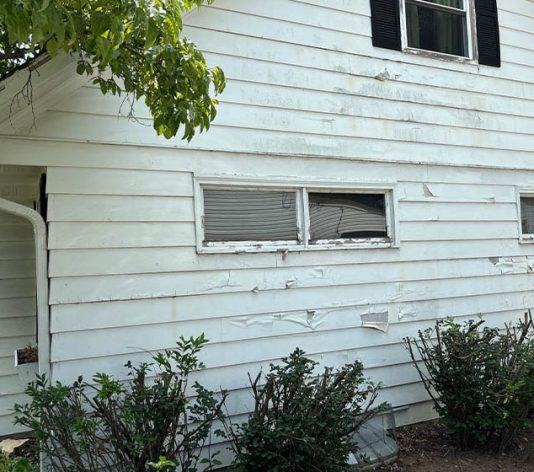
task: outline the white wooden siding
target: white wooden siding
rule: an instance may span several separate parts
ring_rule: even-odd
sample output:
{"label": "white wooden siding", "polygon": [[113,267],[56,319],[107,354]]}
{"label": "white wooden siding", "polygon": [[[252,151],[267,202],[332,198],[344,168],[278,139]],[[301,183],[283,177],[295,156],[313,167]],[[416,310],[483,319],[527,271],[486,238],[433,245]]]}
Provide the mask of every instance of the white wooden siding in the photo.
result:
{"label": "white wooden siding", "polygon": [[[178,139],[167,141],[156,137],[152,129],[117,115],[122,100],[104,96],[88,84],[50,103],[37,118],[35,130],[3,127],[1,164],[48,165],[50,272],[53,378],[68,381],[104,370],[121,375],[124,361],[146,359],[149,351],[171,346],[177,336],[205,333],[211,342],[202,355],[209,368],[198,377],[210,387],[232,389],[231,412],[238,416],[247,412],[246,376],[300,346],[325,365],[340,365],[359,357],[365,364],[371,377],[385,383],[383,397],[401,409],[399,423],[423,420],[433,415],[426,395],[402,345],[402,338],[430,325],[437,318],[452,315],[465,319],[485,312],[489,325],[503,325],[534,305],[534,245],[518,244],[516,188],[534,188],[534,4],[526,0],[499,2],[503,67],[494,68],[436,60],[372,47],[368,0],[276,0],[268,1],[220,0],[187,18],[187,33],[202,47],[210,64],[222,66],[229,80],[213,129],[188,144]],[[197,254],[194,220],[193,178],[200,175],[286,180],[295,185],[314,180],[371,184],[396,183],[400,248],[249,254]],[[388,312],[389,326],[386,333],[362,328],[362,315]],[[139,121],[149,124],[149,113],[141,103],[135,107]],[[7,267],[3,272],[25,277],[29,266]],[[0,262],[10,254],[0,230]]]}
{"label": "white wooden siding", "polygon": [[[18,217],[0,211],[0,435],[20,431],[20,427],[16,427],[12,424],[14,417],[12,410],[14,403],[25,400],[23,393],[25,387],[20,381],[14,367],[14,350],[35,342],[36,326],[36,304],[35,266],[33,232],[31,224]],[[33,207],[33,202],[38,200],[38,184],[41,169],[0,165],[0,197]]]}

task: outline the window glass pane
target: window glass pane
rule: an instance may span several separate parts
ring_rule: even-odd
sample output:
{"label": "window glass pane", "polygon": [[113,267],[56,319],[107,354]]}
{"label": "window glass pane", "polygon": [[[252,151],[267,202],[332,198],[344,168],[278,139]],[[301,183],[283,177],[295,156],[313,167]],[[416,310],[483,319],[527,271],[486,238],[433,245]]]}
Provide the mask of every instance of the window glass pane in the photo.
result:
{"label": "window glass pane", "polygon": [[309,193],[310,237],[311,241],[332,239],[355,238],[387,237],[385,198],[385,194],[313,193]]}
{"label": "window glass pane", "polygon": [[445,6],[454,7],[452,8],[462,9],[464,8],[463,1],[464,0],[426,0],[426,1],[437,4]]}
{"label": "window glass pane", "polygon": [[297,227],[296,192],[243,190],[235,189],[212,189],[204,188],[204,229],[206,242],[243,241],[272,241],[285,240],[296,241],[298,236]]}
{"label": "window glass pane", "polygon": [[459,14],[448,13],[412,4],[407,4],[406,9],[408,37],[408,45],[415,48],[461,56],[467,56],[466,45],[466,22],[465,15]]}
{"label": "window glass pane", "polygon": [[521,214],[522,234],[534,234],[534,197],[521,197]]}

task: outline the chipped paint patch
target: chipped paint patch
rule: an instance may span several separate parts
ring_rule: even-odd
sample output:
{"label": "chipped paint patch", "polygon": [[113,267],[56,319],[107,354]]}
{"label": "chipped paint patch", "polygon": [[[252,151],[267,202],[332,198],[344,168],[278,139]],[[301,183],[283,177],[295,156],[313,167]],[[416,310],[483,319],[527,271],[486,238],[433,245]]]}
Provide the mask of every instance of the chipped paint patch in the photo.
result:
{"label": "chipped paint patch", "polygon": [[439,196],[432,192],[427,184],[422,184],[423,186],[423,192],[424,196],[429,198],[434,197],[435,197]]}
{"label": "chipped paint patch", "polygon": [[386,312],[374,313],[369,313],[360,315],[362,322],[362,327],[368,328],[375,329],[384,333],[388,331],[389,325],[389,314],[386,310]]}
{"label": "chipped paint patch", "polygon": [[501,274],[526,274],[534,272],[534,257],[530,256],[519,256],[515,257],[492,257],[488,258],[489,262],[499,270]]}

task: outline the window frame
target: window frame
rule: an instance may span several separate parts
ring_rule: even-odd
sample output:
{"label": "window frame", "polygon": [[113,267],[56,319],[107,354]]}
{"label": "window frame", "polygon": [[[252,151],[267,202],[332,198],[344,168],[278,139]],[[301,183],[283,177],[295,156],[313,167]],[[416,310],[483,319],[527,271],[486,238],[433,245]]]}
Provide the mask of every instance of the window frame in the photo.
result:
{"label": "window frame", "polygon": [[534,233],[530,234],[529,233],[525,234],[523,233],[522,224],[522,220],[521,197],[534,198],[534,188],[522,188],[517,190],[516,201],[519,241],[520,244],[534,244]]}
{"label": "window frame", "polygon": [[466,23],[467,56],[460,56],[436,51],[428,50],[412,47],[408,45],[408,30],[406,8],[408,3],[422,6],[433,10],[449,12],[460,10],[455,8],[437,4],[424,0],[400,0],[401,44],[402,52],[417,55],[457,62],[477,64],[478,58],[478,50],[477,48],[475,8],[474,0],[464,0],[464,7],[463,12],[465,13]]}
{"label": "window frame", "polygon": [[[339,249],[399,248],[398,217],[396,192],[396,184],[388,182],[362,182],[316,181],[312,180],[302,181],[287,179],[269,179],[225,177],[212,177],[194,176],[194,198],[196,241],[197,253],[202,254],[233,253],[286,252],[311,251]],[[217,189],[226,189],[266,191],[281,191],[296,192],[297,223],[297,241],[246,241],[224,242],[204,242],[204,200],[203,191],[205,187]],[[362,238],[310,241],[310,225],[308,193],[323,193],[368,193],[385,195],[387,238]]]}

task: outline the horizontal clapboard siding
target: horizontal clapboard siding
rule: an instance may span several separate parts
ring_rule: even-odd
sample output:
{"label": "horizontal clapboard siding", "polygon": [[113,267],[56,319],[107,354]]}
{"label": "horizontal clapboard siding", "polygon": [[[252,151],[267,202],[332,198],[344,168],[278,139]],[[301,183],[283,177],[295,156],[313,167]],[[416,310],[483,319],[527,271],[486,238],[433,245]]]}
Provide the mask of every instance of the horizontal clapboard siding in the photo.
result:
{"label": "horizontal clapboard siding", "polygon": [[[33,236],[33,229],[30,223],[19,217],[0,211],[0,436],[21,431],[20,427],[13,425],[14,416],[12,411],[15,403],[25,401],[24,392],[25,386],[19,379],[14,366],[14,351],[35,342],[36,326],[36,309],[35,258]],[[0,164],[0,198],[26,205],[32,208],[38,199],[38,184],[42,169],[33,167],[5,166]]]}
{"label": "horizontal clapboard siding", "polygon": [[[210,65],[222,65],[228,80],[213,127],[189,143],[157,137],[151,127],[149,110],[142,104],[135,105],[137,122],[117,115],[122,99],[104,96],[89,83],[49,103],[31,131],[5,128],[0,162],[47,165],[48,169],[51,331],[54,379],[68,381],[103,370],[122,377],[125,360],[144,361],[152,351],[172,346],[178,335],[192,336],[204,332],[211,342],[201,354],[208,368],[197,376],[207,387],[231,389],[230,409],[235,418],[245,418],[250,405],[246,373],[265,369],[298,345],[324,365],[338,366],[360,358],[370,377],[385,384],[381,397],[399,408],[399,423],[427,420],[434,414],[401,340],[431,325],[436,318],[452,315],[464,319],[485,313],[489,325],[502,326],[534,305],[534,245],[518,244],[517,189],[534,187],[534,3],[527,0],[500,2],[502,68],[435,60],[372,47],[369,1],[335,0],[274,0],[267,2],[220,0],[186,18],[186,33],[202,48]],[[312,189],[315,182],[329,182],[331,187],[356,182],[395,187],[399,247],[383,249],[340,249],[277,253],[196,254],[194,176],[259,179]],[[9,361],[13,346],[32,337],[31,256],[16,264],[12,250],[25,251],[32,242],[6,219],[0,231],[0,328],[20,312],[23,329],[0,348],[0,366],[11,383],[13,374]],[[0,185],[14,199],[32,204],[32,190],[22,173]],[[390,322],[385,333],[364,328],[362,316],[386,312]],[[2,290],[16,294],[15,298],[2,298]],[[6,386],[9,402],[18,397]]]}
{"label": "horizontal clapboard siding", "polygon": [[[402,338],[430,325],[435,318],[451,315],[468,318],[485,312],[488,324],[499,325],[517,318],[534,302],[532,291],[533,247],[518,245],[516,187],[528,186],[533,177],[530,172],[512,173],[493,171],[497,178],[487,180],[477,173],[461,176],[468,182],[446,182],[437,169],[426,169],[431,179],[418,181],[417,169],[398,167],[380,170],[382,181],[396,181],[401,240],[400,249],[359,251],[319,251],[290,254],[256,254],[196,255],[193,234],[186,245],[176,236],[168,248],[153,238],[153,247],[96,247],[92,242],[107,227],[111,236],[118,227],[124,233],[142,237],[148,225],[169,229],[171,224],[191,222],[191,206],[182,206],[183,216],[176,215],[178,201],[191,204],[189,181],[171,197],[174,204],[161,208],[157,219],[146,221],[146,209],[161,198],[155,190],[131,197],[135,205],[128,206],[126,194],[92,209],[89,218],[77,215],[72,200],[70,217],[51,218],[51,234],[56,233],[51,253],[52,355],[55,376],[71,381],[81,374],[88,378],[98,371],[109,371],[122,378],[125,360],[142,361],[149,353],[172,345],[178,335],[193,336],[203,331],[211,342],[201,355],[209,368],[198,377],[210,387],[231,389],[229,409],[234,419],[244,417],[250,406],[246,372],[257,372],[299,345],[324,364],[337,365],[358,358],[366,364],[368,376],[385,384],[381,397],[400,409],[399,417],[408,422],[432,417],[434,412],[402,345]],[[391,323],[386,334],[362,328],[362,315],[387,312]],[[295,181],[311,179],[329,166],[328,161],[316,160],[313,176],[300,172]],[[54,192],[54,186],[49,184],[50,199],[62,207],[72,196]],[[278,171],[291,175],[300,161],[287,159]],[[76,197],[91,203],[103,197],[97,187],[90,194]],[[130,171],[109,170],[116,179],[130,180]],[[75,179],[92,170],[71,168],[68,173]],[[76,228],[80,228],[82,248],[72,243]],[[226,168],[228,174],[240,173],[239,162]],[[112,214],[117,202],[122,202],[123,215]],[[204,158],[204,167],[210,168],[216,158]],[[166,180],[165,173],[157,172],[156,178]],[[357,175],[358,164],[347,175]],[[105,179],[107,171],[99,169],[99,176]],[[371,169],[363,174],[370,179]]]}
{"label": "horizontal clapboard siding", "polygon": [[[302,142],[306,142],[306,153],[347,158],[414,160],[460,164],[526,165],[533,142],[532,130],[534,91],[533,73],[534,49],[531,45],[533,18],[525,12],[527,0],[514,0],[503,8],[501,22],[503,67],[499,69],[432,59],[372,47],[369,2],[356,7],[289,0],[275,0],[276,7],[238,0],[226,0],[187,17],[186,31],[204,50],[210,63],[222,65],[230,81],[228,91],[222,96],[218,117],[210,133],[195,140],[188,148],[246,152],[302,154]],[[50,107],[50,111],[39,121],[34,137],[141,145],[184,147],[179,140],[165,142],[155,137],[152,128],[133,123],[126,117],[116,119],[120,101],[102,97],[98,90],[87,87]],[[140,122],[149,117],[141,104],[136,110]],[[504,164],[502,157],[504,151],[508,154]]]}

